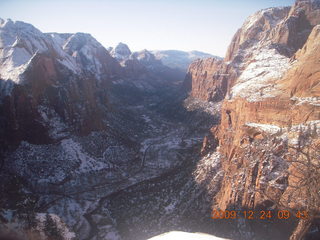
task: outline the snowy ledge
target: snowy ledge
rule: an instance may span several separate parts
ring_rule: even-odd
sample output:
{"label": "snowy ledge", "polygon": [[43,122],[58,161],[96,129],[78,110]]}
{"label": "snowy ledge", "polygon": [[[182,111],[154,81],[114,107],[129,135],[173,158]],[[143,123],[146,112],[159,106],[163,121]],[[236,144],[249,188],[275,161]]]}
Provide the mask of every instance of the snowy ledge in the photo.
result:
{"label": "snowy ledge", "polygon": [[291,100],[296,101],[296,105],[309,104],[316,106],[320,106],[320,97],[303,97],[305,98],[295,97],[295,96],[290,99]]}
{"label": "snowy ledge", "polygon": [[245,126],[256,128],[268,133],[275,134],[281,131],[286,132],[293,132],[306,131],[309,129],[315,129],[315,130],[319,135],[320,133],[320,120],[316,120],[312,121],[308,121],[305,123],[303,123],[286,127],[280,127],[276,125],[263,124],[257,123],[246,123]]}
{"label": "snowy ledge", "polygon": [[290,126],[286,127],[281,127],[274,125],[263,124],[255,123],[246,123],[245,126],[249,127],[256,128],[266,133],[268,133],[272,135],[276,134],[278,134],[276,135],[284,140],[288,140],[289,145],[295,145],[299,144],[299,136],[301,133],[308,132],[316,134],[320,137],[320,120],[316,120],[312,121],[308,121],[308,122]]}
{"label": "snowy ledge", "polygon": [[236,83],[231,90],[231,94],[232,98],[237,97],[241,97],[245,99],[250,102],[254,102],[262,100],[266,98],[274,97],[281,93],[277,86],[274,82],[274,80],[281,78],[286,71],[291,67],[291,65],[288,58],[279,54],[276,49],[265,48],[260,48],[259,46],[255,46],[242,53],[245,55],[252,54],[253,58],[249,58],[249,61],[242,64],[245,68],[238,79]]}
{"label": "snowy ledge", "polygon": [[257,128],[265,132],[269,133],[274,134],[281,130],[282,129],[278,126],[274,125],[263,124],[253,123],[246,123],[245,126],[256,128]]}

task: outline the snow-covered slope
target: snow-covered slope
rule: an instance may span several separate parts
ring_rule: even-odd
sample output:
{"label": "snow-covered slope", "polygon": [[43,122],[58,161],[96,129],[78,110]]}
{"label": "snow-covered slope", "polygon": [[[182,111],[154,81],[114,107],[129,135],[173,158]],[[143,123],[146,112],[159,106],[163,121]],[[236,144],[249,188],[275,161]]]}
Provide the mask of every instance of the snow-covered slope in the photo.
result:
{"label": "snow-covered slope", "polygon": [[80,68],[88,74],[94,75],[96,79],[102,80],[103,79],[113,77],[120,74],[121,70],[119,65],[116,60],[111,57],[109,53],[94,37],[87,33],[64,34],[54,33],[48,33],[55,41],[59,43],[63,50],[71,56],[75,61],[78,67]]}
{"label": "snow-covered slope", "polygon": [[120,42],[114,49],[110,48],[109,50],[111,55],[115,58],[120,61],[125,60],[130,58],[131,52],[129,48],[126,44]]}
{"label": "snow-covered slope", "polygon": [[58,42],[53,39],[49,36],[41,32],[30,24],[18,21],[13,21],[9,19],[6,20],[0,19],[0,79],[7,80],[11,80],[18,83],[22,80],[22,75],[26,70],[32,61],[33,58],[39,53],[46,53],[55,54],[59,62],[75,73],[79,73],[80,70],[71,56],[64,52]]}

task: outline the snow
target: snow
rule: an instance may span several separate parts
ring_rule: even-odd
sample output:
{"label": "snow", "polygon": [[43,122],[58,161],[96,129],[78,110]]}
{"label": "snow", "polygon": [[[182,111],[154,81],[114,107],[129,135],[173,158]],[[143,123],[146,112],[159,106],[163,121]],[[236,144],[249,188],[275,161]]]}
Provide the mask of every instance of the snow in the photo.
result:
{"label": "snow", "polygon": [[249,127],[257,128],[265,132],[272,134],[274,134],[280,131],[281,129],[281,128],[275,125],[264,124],[254,123],[246,123],[245,125]]}
{"label": "snow", "polygon": [[[26,224],[26,220],[24,216],[15,211],[10,210],[7,210],[0,212],[0,216],[5,220],[0,226],[0,231],[2,232],[3,230],[17,233],[19,236],[25,234],[26,228],[25,229]],[[66,224],[62,221],[60,217],[55,214],[48,214],[55,223],[64,240],[73,240],[75,237],[75,233],[69,230]],[[46,217],[47,213],[35,213],[35,217],[37,221],[36,227],[30,230],[32,231],[37,230],[40,234],[42,238],[43,239],[47,239],[46,235],[45,228]]]}
{"label": "snow", "polygon": [[207,189],[208,193],[212,193],[216,192],[220,189],[220,185],[219,184],[223,178],[224,174],[224,172],[221,167],[221,156],[219,152],[217,151],[218,152],[213,152],[208,154],[200,159],[200,160],[197,164],[196,170],[194,171],[193,175],[195,182],[199,185],[205,185]]}
{"label": "snow", "polygon": [[167,233],[165,233],[148,239],[151,240],[196,240],[221,240],[225,239],[226,240],[225,238],[219,238],[212,235],[210,235],[202,233],[192,233],[176,231],[172,231]]}
{"label": "snow", "polygon": [[[52,219],[56,224],[61,233],[64,240],[73,240],[75,237],[75,233],[70,231],[65,224],[66,223],[63,223],[59,216],[58,216],[54,214],[49,214]],[[45,236],[44,227],[45,229],[46,214],[44,213],[38,213],[36,216],[36,217],[39,222],[38,230],[41,232],[42,236]]]}
{"label": "snow", "polygon": [[66,153],[68,155],[72,158],[70,159],[75,159],[80,160],[80,165],[76,171],[77,172],[86,172],[95,170],[99,170],[107,168],[108,166],[104,163],[97,161],[89,156],[83,151],[81,146],[78,143],[71,139],[65,139],[61,141],[61,145],[63,149]]}
{"label": "snow", "polygon": [[297,97],[295,96],[291,98],[291,100],[296,101],[296,105],[299,105],[308,104],[316,106],[320,106],[320,97]]}
{"label": "snow", "polygon": [[277,16],[274,14],[273,13],[275,8],[268,8],[259,11],[256,13],[248,17],[244,24],[243,25],[242,29],[244,29],[244,31],[248,31],[250,28],[255,27],[256,27],[256,23],[258,22],[260,18],[265,17],[267,18],[272,27],[276,27],[274,26],[278,23],[277,19],[278,20]]}
{"label": "snow", "polygon": [[231,97],[241,97],[246,98],[249,102],[258,101],[262,99],[276,96],[278,92],[274,80],[281,78],[291,65],[290,64],[290,59],[284,56],[279,54],[276,49],[269,49],[266,47],[262,49],[256,46],[249,50],[253,53],[252,54],[253,58],[251,59],[249,64],[241,74],[237,81],[235,86],[231,90]]}
{"label": "snow", "polygon": [[42,118],[45,124],[49,126],[49,136],[54,139],[59,139],[67,136],[68,134],[68,130],[67,132],[68,127],[63,121],[59,115],[52,109],[45,106],[39,105],[38,107],[38,111]]}
{"label": "snow", "polygon": [[[250,127],[257,128],[261,129],[261,130],[269,133],[274,134],[282,130],[285,131],[289,128],[284,127],[282,128],[276,125],[265,124],[257,123],[246,123],[245,125]],[[311,127],[312,128],[316,128],[318,132],[319,130],[320,132],[320,120],[314,120],[312,121],[308,121],[305,123],[304,123],[293,125],[290,127],[290,131],[293,132],[297,132],[301,131],[303,132],[307,130]]]}
{"label": "snow", "polygon": [[[72,34],[68,37],[64,39],[58,36],[57,32],[54,36],[58,41],[63,50],[74,60],[70,63],[76,62],[78,68],[84,69],[88,71],[93,74],[96,78],[100,80],[104,74],[103,71],[103,62],[100,62],[97,56],[101,55],[103,47],[100,43],[89,34],[84,33],[80,33]],[[105,50],[107,55],[109,53]]]}
{"label": "snow", "polygon": [[291,131],[295,131],[296,132],[301,131],[303,132],[308,130],[308,128],[316,128],[317,133],[320,134],[320,120],[315,120],[311,121],[308,121],[305,123],[294,125],[291,127]]}
{"label": "snow", "polygon": [[115,58],[120,61],[126,60],[130,58],[131,52],[129,48],[126,44],[120,42],[115,48],[111,50],[110,54]]}
{"label": "snow", "polygon": [[184,100],[184,107],[189,111],[200,110],[205,112],[211,115],[216,115],[220,114],[222,103],[223,102],[209,102],[205,101],[189,96],[188,98]]}
{"label": "snow", "polygon": [[282,127],[274,125],[257,123],[246,123],[245,126],[256,128],[267,133],[272,134],[276,134],[281,138],[288,141],[289,145],[294,146],[298,144],[301,133],[305,133],[309,131],[309,133],[315,133],[320,136],[320,120],[314,120],[312,121],[308,121],[304,123],[298,124],[293,125],[289,127]]}
{"label": "snow", "polygon": [[15,48],[8,48],[0,49],[0,62],[2,67],[0,69],[0,78],[6,80],[10,79],[12,80],[19,79],[19,75],[25,71],[28,66],[29,61],[32,57],[29,52],[22,48],[17,47]]}
{"label": "snow", "polygon": [[1,20],[0,29],[0,78],[4,80],[11,80],[16,83],[20,83],[23,74],[30,64],[34,56],[38,53],[45,53],[52,50],[56,51],[57,57],[61,63],[75,73],[79,72],[74,60],[66,53],[62,49],[60,45],[60,39],[54,38],[51,36],[43,33],[31,25],[23,22],[9,20]]}

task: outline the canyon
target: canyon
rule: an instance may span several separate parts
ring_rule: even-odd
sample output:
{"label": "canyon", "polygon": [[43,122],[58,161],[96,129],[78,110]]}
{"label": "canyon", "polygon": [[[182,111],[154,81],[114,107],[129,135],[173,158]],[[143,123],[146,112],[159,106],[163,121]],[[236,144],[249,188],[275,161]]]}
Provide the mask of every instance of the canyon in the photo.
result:
{"label": "canyon", "polygon": [[[264,9],[250,16],[235,34],[224,59],[198,52],[184,53],[177,51],[148,51],[132,52],[126,44],[107,49],[89,34],[81,33],[69,34],[43,33],[28,23],[0,19],[0,176],[2,180],[0,184],[0,231],[15,232],[23,239],[104,239],[121,240],[164,239],[175,234],[188,237],[175,231],[207,233],[221,238],[236,239],[300,239],[302,235],[308,239],[317,239],[319,232],[316,217],[307,223],[294,217],[288,220],[211,219],[212,210],[228,211],[259,210],[271,211],[284,210],[294,211],[307,209],[319,214],[320,202],[316,199],[311,209],[307,202],[307,189],[296,185],[298,180],[308,178],[295,161],[304,162],[293,154],[309,147],[307,159],[313,156],[312,161],[319,161],[320,125],[320,0],[296,1],[292,7],[279,7]],[[55,231],[47,227],[48,218],[56,224]],[[184,74],[186,64],[193,60]],[[193,55],[201,58],[194,60]]]}

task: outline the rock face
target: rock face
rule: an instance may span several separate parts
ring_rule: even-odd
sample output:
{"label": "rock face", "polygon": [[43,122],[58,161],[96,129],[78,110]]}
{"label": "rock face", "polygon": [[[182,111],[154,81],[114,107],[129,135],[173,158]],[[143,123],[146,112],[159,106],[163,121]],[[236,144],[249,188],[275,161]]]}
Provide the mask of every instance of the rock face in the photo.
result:
{"label": "rock face", "polygon": [[89,34],[85,33],[67,34],[63,34],[51,33],[50,36],[59,43],[63,50],[68,54],[73,57],[79,68],[83,70],[87,75],[93,75],[96,79],[101,80],[109,78],[115,78],[120,76],[122,70],[118,63],[100,43]]}
{"label": "rock face", "polygon": [[110,52],[113,57],[120,61],[125,60],[129,58],[131,54],[131,52],[129,48],[126,44],[120,42],[113,50],[112,48]]}
{"label": "rock face", "polygon": [[107,91],[112,79],[120,72],[121,67],[118,62],[109,55],[108,51],[101,46],[93,37],[87,34],[44,34],[31,25],[26,23],[1,20],[0,31],[1,46],[0,75],[1,103],[0,109],[1,115],[1,146],[5,146],[18,143],[22,140],[26,140],[32,143],[47,143],[62,138],[66,132],[73,132],[77,134],[83,134],[95,130],[105,128],[101,118],[106,112],[108,105]]}
{"label": "rock face", "polygon": [[[225,94],[221,112],[221,124],[211,129],[211,134],[205,139],[202,152],[206,153],[215,148],[221,155],[222,168],[224,175],[222,186],[213,203],[214,207],[222,209],[239,208],[266,208],[272,206],[272,202],[266,195],[270,195],[274,201],[286,201],[283,197],[289,194],[293,171],[288,158],[288,153],[304,139],[308,139],[313,145],[320,137],[320,97],[319,86],[320,82],[319,71],[319,23],[320,1],[298,1],[290,8],[272,8],[260,11],[247,19],[242,28],[237,31],[228,50],[224,61],[212,59],[197,61],[190,65],[187,79],[191,85],[191,96],[208,101],[220,101]],[[221,74],[226,74],[222,80]]]}
{"label": "rock face", "polygon": [[232,71],[223,61],[215,58],[209,58],[205,59],[200,59],[192,63],[189,67],[187,75],[185,81],[186,88],[191,90],[191,96],[205,101],[213,101],[217,102],[223,100],[227,92],[228,80]]}
{"label": "rock face", "polygon": [[[182,165],[182,159],[190,159],[191,150],[202,142],[204,124],[211,126],[211,120],[201,122],[201,130],[189,131],[179,118],[187,123],[190,114],[179,105],[183,98],[174,82],[177,71],[165,66],[147,50],[131,54],[128,58],[119,62],[89,34],[78,33],[74,34],[43,33],[26,23],[1,20],[0,31],[0,73],[0,176],[2,180],[0,184],[0,222],[11,224],[2,216],[9,215],[1,209],[17,210],[17,216],[25,217],[34,212],[56,214],[76,233],[76,239],[124,239],[119,234],[122,229],[118,224],[121,213],[116,209],[120,207],[127,212],[117,200],[113,208],[116,214],[106,207],[112,194],[140,184],[149,184],[149,179],[156,179]],[[150,215],[140,211],[128,221],[139,223],[136,218],[143,220]],[[154,201],[144,195],[148,190],[132,191],[141,194],[143,198],[132,198],[137,200],[146,198],[146,203],[151,205]],[[194,127],[198,124],[198,115],[192,116]],[[152,209],[159,212],[159,208],[153,205]],[[159,201],[159,206],[168,200]],[[147,210],[146,205],[139,205]],[[125,199],[131,199],[126,194]],[[136,214],[134,209],[130,214]]]}

